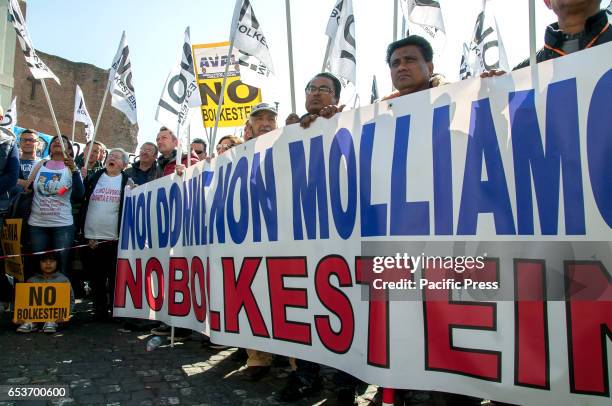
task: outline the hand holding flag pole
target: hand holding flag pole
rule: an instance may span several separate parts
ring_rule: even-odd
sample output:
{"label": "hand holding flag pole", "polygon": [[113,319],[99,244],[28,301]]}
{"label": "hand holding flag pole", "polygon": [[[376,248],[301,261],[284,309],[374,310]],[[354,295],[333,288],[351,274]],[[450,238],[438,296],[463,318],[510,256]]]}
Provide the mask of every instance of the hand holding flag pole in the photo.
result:
{"label": "hand holding flag pole", "polygon": [[[108,83],[102,101],[92,136],[91,141],[93,143],[97,135],[102,115],[108,95],[112,93],[112,106],[121,111],[127,117],[131,124],[136,124],[137,120],[137,115],[135,93],[132,81],[132,74],[129,48],[125,31],[123,31],[119,46],[110,68]],[[92,149],[90,147],[85,162],[85,167],[88,164]]]}
{"label": "hand holding flag pole", "polygon": [[8,8],[8,19],[12,23],[21,47],[28,67],[34,78],[40,80],[47,103],[49,107],[56,132],[59,137],[60,143],[64,157],[67,157],[65,146],[61,134],[46,84],[44,79],[49,78],[53,79],[59,84],[61,83],[57,77],[36,54],[35,50],[27,29],[26,23],[17,0],[9,0]]}
{"label": "hand holding flag pole", "polygon": [[102,113],[103,112],[106,100],[109,93],[110,83],[109,83],[106,88],[105,92],[103,96],[102,103],[97,117],[96,122],[92,136],[90,146],[86,158],[84,162],[84,167],[87,168],[89,161],[93,148],[93,144],[97,135],[101,119]]}

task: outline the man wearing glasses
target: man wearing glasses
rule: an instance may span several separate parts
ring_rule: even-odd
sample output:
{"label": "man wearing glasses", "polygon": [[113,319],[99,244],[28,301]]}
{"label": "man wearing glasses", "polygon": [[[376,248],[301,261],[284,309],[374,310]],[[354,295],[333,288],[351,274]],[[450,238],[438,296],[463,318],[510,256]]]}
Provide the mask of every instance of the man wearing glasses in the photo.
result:
{"label": "man wearing glasses", "polygon": [[206,147],[206,143],[203,139],[199,138],[195,138],[191,143],[191,151],[197,155],[200,161],[204,160],[207,158]]}
{"label": "man wearing glasses", "polygon": [[339,79],[333,74],[327,72],[323,72],[314,76],[308,83],[305,89],[306,98],[305,105],[307,112],[300,120],[300,125],[304,128],[308,128],[313,121],[320,116],[326,118],[330,118],[338,112],[342,111],[345,106],[338,106],[342,87]]}
{"label": "man wearing glasses", "polygon": [[20,150],[20,169],[19,178],[17,182],[17,185],[24,189],[27,187],[27,181],[33,168],[40,159],[36,155],[38,144],[38,137],[36,131],[29,129],[27,129],[21,133],[19,144]]}

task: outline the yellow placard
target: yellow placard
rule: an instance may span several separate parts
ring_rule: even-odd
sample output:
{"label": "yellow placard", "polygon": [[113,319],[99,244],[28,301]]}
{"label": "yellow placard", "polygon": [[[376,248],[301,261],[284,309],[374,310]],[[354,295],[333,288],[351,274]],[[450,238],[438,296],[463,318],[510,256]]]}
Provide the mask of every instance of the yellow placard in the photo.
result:
{"label": "yellow placard", "polygon": [[68,321],[70,317],[70,284],[66,282],[64,283],[16,283],[14,314],[13,321],[17,323],[32,322],[55,322]]}
{"label": "yellow placard", "polygon": [[226,66],[228,67],[228,76],[222,109],[219,123],[219,127],[236,127],[244,125],[253,107],[262,101],[260,89],[245,84],[240,81],[240,70],[237,61],[237,53],[233,52],[228,60],[229,42],[193,45],[194,63],[202,101],[202,115],[204,127],[209,128],[214,127],[215,120],[222,87],[223,78]]}
{"label": "yellow placard", "polygon": [[24,264],[21,255],[21,241],[22,219],[5,219],[2,228],[1,239],[2,247],[4,255],[18,255],[4,260],[5,266],[5,273],[13,277],[18,281],[23,282],[24,280]]}

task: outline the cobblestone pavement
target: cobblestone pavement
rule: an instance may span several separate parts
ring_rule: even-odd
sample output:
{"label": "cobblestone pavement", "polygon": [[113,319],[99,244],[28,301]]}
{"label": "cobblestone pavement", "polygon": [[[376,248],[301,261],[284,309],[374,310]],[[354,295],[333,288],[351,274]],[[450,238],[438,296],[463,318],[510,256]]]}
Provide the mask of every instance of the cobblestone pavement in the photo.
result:
{"label": "cobblestone pavement", "polygon": [[[126,331],[117,323],[86,323],[84,319],[85,303],[77,304],[77,314],[70,323],[53,335],[46,335],[42,333],[18,334],[7,313],[0,314],[0,385],[21,384],[70,385],[70,398],[47,401],[19,401],[18,405],[93,405],[282,405],[275,397],[282,387],[289,372],[289,366],[275,366],[269,376],[256,383],[243,380],[238,371],[244,362],[237,360],[236,349],[216,350],[201,346],[201,336],[194,333],[190,339],[171,348],[168,342],[153,352],[145,352],[149,333]],[[323,367],[321,373],[324,380],[322,392],[294,404],[300,405],[335,405],[332,369]],[[358,399],[361,406],[370,405],[377,388],[364,386],[359,391],[364,394]],[[0,401],[0,406],[18,404],[10,401]]]}

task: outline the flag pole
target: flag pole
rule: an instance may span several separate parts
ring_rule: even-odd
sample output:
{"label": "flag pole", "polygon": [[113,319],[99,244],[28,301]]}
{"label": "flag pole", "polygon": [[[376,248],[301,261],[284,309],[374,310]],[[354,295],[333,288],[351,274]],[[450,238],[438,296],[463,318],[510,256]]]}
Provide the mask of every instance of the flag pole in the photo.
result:
{"label": "flag pole", "polygon": [[[393,19],[393,40],[394,42],[398,40],[398,0],[394,0]],[[393,92],[394,87],[391,84],[391,91]]]}
{"label": "flag pole", "polygon": [[210,157],[212,153],[211,139],[209,133],[208,129],[204,126],[203,126],[206,138],[208,142],[207,141],[208,149],[208,154],[206,154]]}
{"label": "flag pole", "polygon": [[536,56],[536,40],[535,27],[536,23],[535,10],[535,0],[529,0],[529,32],[530,54],[530,65],[533,71],[535,68],[537,63]]}
{"label": "flag pole", "polygon": [[219,98],[218,108],[217,109],[214,127],[212,132],[211,143],[211,148],[215,141],[216,141],[216,137],[218,126],[220,119],[221,111],[224,100],[224,94],[226,89],[229,66],[231,62],[231,57],[234,45],[234,38],[232,37],[229,48],[227,56],[225,69],[223,79],[221,91]]}
{"label": "flag pole", "polygon": [[[180,123],[177,123],[177,128],[176,135],[178,143],[177,145],[176,164],[177,166],[181,164],[182,152],[182,141],[180,135],[180,130],[181,128]],[[189,161],[189,155],[186,160]]]}
{"label": "flag pole", "polygon": [[73,116],[72,134],[71,135],[71,142],[74,143],[75,133],[75,121]]}
{"label": "flag pole", "polygon": [[[72,127],[71,142],[74,143],[75,133],[75,124],[76,122],[74,116],[74,111],[73,113],[73,123]],[[76,101],[76,90],[75,88],[75,103]]]}
{"label": "flag pole", "polygon": [[93,149],[93,144],[97,135],[101,119],[102,113],[104,109],[106,100],[109,93],[110,85],[110,80],[104,94],[101,105],[92,136],[90,146],[86,158],[84,162],[84,167],[87,169],[90,156]]}
{"label": "flag pole", "polygon": [[285,0],[287,34],[288,48],[289,68],[290,88],[292,113],[296,113],[296,105],[295,95],[294,76],[293,57],[292,40],[291,19],[290,4],[290,0]]}
{"label": "flag pole", "polygon": [[57,120],[51,101],[44,79],[40,79],[45,97],[50,110],[56,132],[58,136],[64,157],[67,157],[66,149],[61,134]]}
{"label": "flag pole", "polygon": [[326,49],[322,66],[321,71],[322,72],[326,71],[325,70],[325,69],[331,46],[331,38],[328,37],[328,41]]}
{"label": "flag pole", "polygon": [[398,40],[398,0],[394,0],[393,28],[393,40],[394,42]]}
{"label": "flag pole", "polygon": [[187,128],[187,143],[188,147],[187,158],[187,168],[188,168],[192,165],[190,164],[191,160],[191,137],[190,130],[191,124],[189,121]]}

